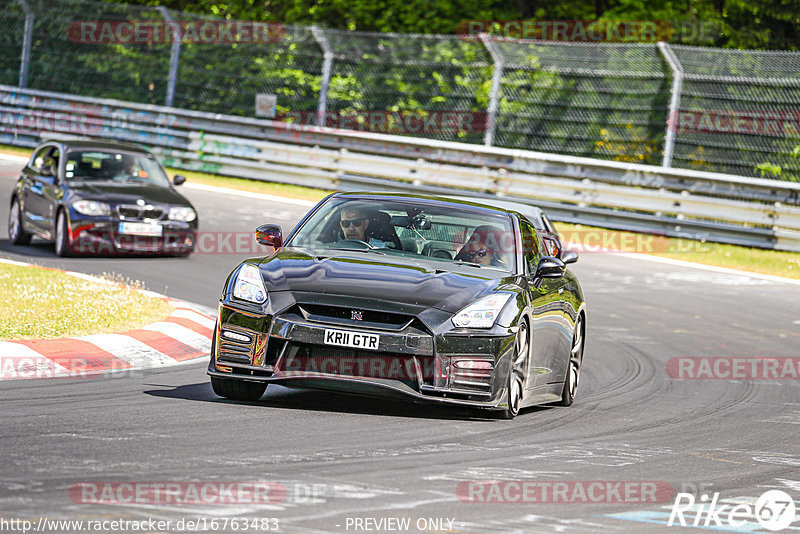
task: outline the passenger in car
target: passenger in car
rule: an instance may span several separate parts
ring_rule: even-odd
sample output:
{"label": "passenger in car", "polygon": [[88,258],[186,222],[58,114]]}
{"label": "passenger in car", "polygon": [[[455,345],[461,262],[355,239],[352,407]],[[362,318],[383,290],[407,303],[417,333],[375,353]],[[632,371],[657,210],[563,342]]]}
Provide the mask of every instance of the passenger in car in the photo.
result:
{"label": "passenger in car", "polygon": [[499,267],[508,268],[509,263],[508,259],[508,255],[503,249],[503,234],[502,230],[496,227],[488,225],[484,225],[476,228],[470,238],[458,253],[454,259],[457,261],[465,261],[482,265],[489,265]]}

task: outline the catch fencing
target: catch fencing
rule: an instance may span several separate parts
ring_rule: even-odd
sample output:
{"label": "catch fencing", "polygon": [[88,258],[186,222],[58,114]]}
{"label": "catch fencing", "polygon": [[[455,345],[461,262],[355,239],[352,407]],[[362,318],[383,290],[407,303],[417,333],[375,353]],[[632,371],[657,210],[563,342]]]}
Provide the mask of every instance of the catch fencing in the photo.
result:
{"label": "catch fencing", "polygon": [[[703,48],[663,42],[570,42],[510,39],[484,35],[419,35],[358,32],[294,25],[242,23],[159,8],[77,0],[0,0],[0,84],[99,98],[106,98],[250,118],[265,117],[289,122],[552,153],[614,161],[739,175],[784,181],[800,181],[800,53]],[[180,39],[169,33],[169,28],[180,28]]]}
{"label": "catch fencing", "polygon": [[368,189],[455,194],[500,199],[543,207],[555,220],[696,239],[800,252],[800,183],[767,180],[478,145],[353,131],[207,113],[159,106],[0,86],[0,113],[12,121],[0,121],[0,142],[32,147],[43,139],[64,136],[94,137],[137,142],[153,149],[169,167],[330,189],[349,190]]}

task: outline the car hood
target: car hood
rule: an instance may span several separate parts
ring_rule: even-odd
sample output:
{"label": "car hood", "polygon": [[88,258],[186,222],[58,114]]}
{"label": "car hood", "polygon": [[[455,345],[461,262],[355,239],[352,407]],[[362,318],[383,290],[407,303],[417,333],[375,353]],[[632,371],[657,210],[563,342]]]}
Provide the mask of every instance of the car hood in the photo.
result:
{"label": "car hood", "polygon": [[455,313],[479,298],[492,293],[509,282],[509,274],[487,268],[484,273],[478,268],[438,262],[355,252],[337,251],[335,256],[312,255],[295,249],[283,249],[276,254],[263,260],[259,265],[268,291],[288,291],[371,298],[417,306],[431,307],[451,313]]}
{"label": "car hood", "polygon": [[77,197],[85,199],[98,200],[113,204],[135,204],[138,199],[143,199],[148,202],[184,206],[192,206],[181,194],[169,187],[162,187],[150,185],[101,182],[103,183],[79,182],[69,183],[70,192]]}

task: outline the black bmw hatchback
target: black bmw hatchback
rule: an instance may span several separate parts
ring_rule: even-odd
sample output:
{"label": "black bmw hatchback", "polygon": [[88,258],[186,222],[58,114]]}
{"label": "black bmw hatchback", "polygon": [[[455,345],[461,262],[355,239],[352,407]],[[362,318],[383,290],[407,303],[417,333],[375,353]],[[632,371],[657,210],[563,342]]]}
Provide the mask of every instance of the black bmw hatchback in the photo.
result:
{"label": "black bmw hatchback", "polygon": [[11,243],[24,246],[35,236],[54,241],[57,255],[157,254],[188,255],[194,250],[198,221],[196,212],[190,202],[173,188],[185,182],[185,177],[177,176],[170,182],[164,169],[154,156],[141,147],[133,144],[76,139],[47,141],[36,147],[29,161],[21,172],[10,199],[8,232]]}

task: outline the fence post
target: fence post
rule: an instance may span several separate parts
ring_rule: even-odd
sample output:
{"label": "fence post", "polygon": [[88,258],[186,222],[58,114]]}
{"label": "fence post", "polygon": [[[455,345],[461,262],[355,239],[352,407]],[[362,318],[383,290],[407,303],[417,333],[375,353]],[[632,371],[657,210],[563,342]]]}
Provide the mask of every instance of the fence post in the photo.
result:
{"label": "fence post", "polygon": [[492,43],[487,33],[480,33],[480,39],[493,59],[493,70],[492,83],[487,112],[487,118],[488,122],[484,142],[487,147],[493,144],[496,128],[496,118],[499,105],[499,95],[504,65],[502,56]]}
{"label": "fence post", "polygon": [[18,2],[25,12],[24,34],[21,59],[19,85],[20,88],[27,88],[29,68],[31,55],[32,38],[34,21],[34,12],[26,0],[18,0]]}
{"label": "fence post", "polygon": [[311,30],[314,37],[323,52],[323,64],[320,90],[318,100],[318,104],[316,124],[319,126],[325,126],[325,118],[327,110],[327,96],[330,84],[334,55],[331,47],[322,29],[316,26],[312,26]]}
{"label": "fence post", "polygon": [[[170,63],[168,75],[168,80],[165,98],[165,106],[169,107],[173,107],[174,97],[179,64],[181,43],[183,34],[180,28],[172,28],[176,31],[171,32],[172,40]],[[174,24],[174,20],[166,7],[162,6],[156,7],[167,23]]]}
{"label": "fence post", "polygon": [[672,162],[676,135],[676,131],[679,125],[679,112],[682,88],[683,70],[679,61],[672,50],[666,42],[658,42],[657,45],[660,52],[669,66],[672,72],[673,79],[671,87],[671,95],[668,113],[665,141],[662,163],[662,167],[672,167]]}

